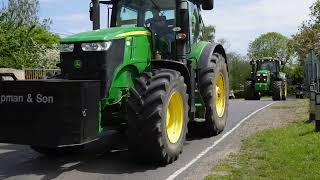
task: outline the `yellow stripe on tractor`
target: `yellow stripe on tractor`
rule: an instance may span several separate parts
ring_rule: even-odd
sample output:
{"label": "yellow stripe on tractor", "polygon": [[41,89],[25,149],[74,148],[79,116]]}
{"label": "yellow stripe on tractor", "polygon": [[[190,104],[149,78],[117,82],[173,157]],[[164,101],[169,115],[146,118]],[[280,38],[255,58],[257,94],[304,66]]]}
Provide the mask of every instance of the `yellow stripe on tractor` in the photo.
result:
{"label": "yellow stripe on tractor", "polygon": [[146,31],[132,31],[134,32],[129,32],[120,34],[115,37],[120,37],[135,36],[141,35],[150,36],[151,34],[151,33]]}

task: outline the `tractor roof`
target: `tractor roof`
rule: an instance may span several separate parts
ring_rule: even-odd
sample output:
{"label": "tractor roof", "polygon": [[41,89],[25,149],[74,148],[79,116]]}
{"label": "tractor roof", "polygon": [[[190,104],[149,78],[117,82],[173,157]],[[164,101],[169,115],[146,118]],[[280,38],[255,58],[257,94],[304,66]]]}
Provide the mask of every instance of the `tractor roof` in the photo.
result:
{"label": "tractor roof", "polygon": [[257,61],[282,61],[280,59],[271,57],[265,57],[261,58],[256,60]]}
{"label": "tractor roof", "polygon": [[[127,0],[127,2],[130,2],[130,6],[133,6],[130,8],[136,9],[142,6],[149,7],[153,6],[154,5],[160,7],[162,8],[160,9],[170,9],[175,6],[175,2],[177,1],[167,0],[152,0],[154,1],[146,0]],[[108,0],[106,1],[100,1],[100,3],[106,4],[110,4],[112,2],[116,2],[120,0]],[[136,7],[133,7],[134,6]]]}

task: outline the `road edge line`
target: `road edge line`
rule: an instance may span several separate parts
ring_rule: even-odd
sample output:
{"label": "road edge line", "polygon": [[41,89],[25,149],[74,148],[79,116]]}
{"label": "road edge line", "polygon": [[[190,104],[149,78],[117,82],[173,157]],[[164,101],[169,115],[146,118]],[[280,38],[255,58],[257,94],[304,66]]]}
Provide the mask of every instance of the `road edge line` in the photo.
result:
{"label": "road edge line", "polygon": [[169,176],[166,180],[173,180],[186,170],[201,158],[205,155],[222,141],[234,131],[239,127],[240,127],[240,125],[246,121],[251,117],[264,109],[276,103],[277,102],[273,102],[253,112],[244,118],[235,126],[229,131],[226,133],[220,138],[216,141],[212,145],[208,147],[203,151],[199,154],[187,164]]}

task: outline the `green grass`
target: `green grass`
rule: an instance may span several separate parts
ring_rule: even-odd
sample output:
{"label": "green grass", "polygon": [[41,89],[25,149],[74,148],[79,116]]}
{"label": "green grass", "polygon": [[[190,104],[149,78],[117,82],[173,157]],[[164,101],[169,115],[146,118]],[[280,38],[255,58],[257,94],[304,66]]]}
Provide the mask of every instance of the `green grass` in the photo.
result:
{"label": "green grass", "polygon": [[219,179],[320,179],[320,133],[314,132],[314,125],[301,122],[300,118],[300,122],[292,124],[285,128],[273,129],[260,132],[246,139],[243,143],[240,152],[237,154],[230,155],[228,159],[222,162],[212,170],[212,174],[205,178],[206,180]]}
{"label": "green grass", "polygon": [[303,108],[307,108],[309,106],[309,102],[308,101],[304,101],[301,103],[294,104],[282,105],[277,105],[271,106],[271,109],[290,109]]}

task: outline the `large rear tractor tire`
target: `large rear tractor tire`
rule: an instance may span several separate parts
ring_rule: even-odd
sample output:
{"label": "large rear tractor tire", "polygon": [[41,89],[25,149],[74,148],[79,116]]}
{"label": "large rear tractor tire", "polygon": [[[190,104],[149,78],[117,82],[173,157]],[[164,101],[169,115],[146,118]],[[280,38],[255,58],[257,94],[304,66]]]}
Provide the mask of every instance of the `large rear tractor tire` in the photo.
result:
{"label": "large rear tractor tire", "polygon": [[261,98],[261,96],[257,93],[255,93],[254,88],[254,81],[250,80],[247,80],[244,85],[244,99],[247,100],[260,100]]}
{"label": "large rear tractor tire", "polygon": [[187,88],[183,78],[178,71],[166,69],[161,69],[143,73],[140,77],[136,79],[135,86],[131,91],[131,95],[128,100],[128,104],[127,108],[129,148],[137,160],[141,162],[151,163],[168,164],[176,160],[183,149],[187,131],[187,124],[189,120],[188,113],[189,109],[188,102]]}
{"label": "large rear tractor tire", "polygon": [[226,123],[228,115],[229,97],[228,98],[229,92],[229,82],[227,69],[227,65],[223,56],[215,52],[212,56],[207,68],[200,69],[200,93],[204,103],[205,107],[205,122],[201,124],[201,134],[208,137],[212,136],[217,135],[224,130]]}
{"label": "large rear tractor tire", "polygon": [[62,156],[71,155],[79,152],[85,147],[83,146],[78,146],[64,147],[60,147],[52,148],[48,147],[34,146],[30,146],[31,149],[37,152],[46,156],[52,157],[53,156]]}
{"label": "large rear tractor tire", "polygon": [[273,101],[281,101],[282,97],[283,90],[282,89],[282,81],[274,81],[272,85],[272,97]]}

